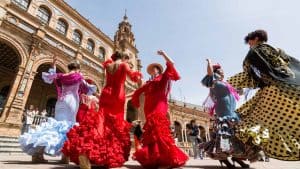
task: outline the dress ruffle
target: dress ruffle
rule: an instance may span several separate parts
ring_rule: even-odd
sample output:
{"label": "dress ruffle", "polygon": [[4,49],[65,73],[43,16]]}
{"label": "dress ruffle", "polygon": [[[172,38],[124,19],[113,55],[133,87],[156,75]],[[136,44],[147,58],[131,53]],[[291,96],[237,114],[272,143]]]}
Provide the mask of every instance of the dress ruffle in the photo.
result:
{"label": "dress ruffle", "polygon": [[[222,117],[224,118],[217,118],[217,119],[214,123],[213,130],[211,133],[210,137],[210,141],[206,142],[200,144],[199,148],[204,150],[210,158],[217,160],[224,160],[228,158],[228,156],[237,157],[235,158],[243,159],[247,159],[251,161],[252,162],[256,161],[258,158],[258,154],[261,150],[260,146],[258,146],[250,141],[244,143],[236,137],[237,131],[239,131],[236,127],[238,123],[238,119],[230,117],[225,117],[227,118]],[[255,129],[250,131],[255,132]]]}
{"label": "dress ruffle", "polygon": [[262,125],[257,125],[249,128],[239,128],[239,135],[241,138],[243,142],[245,142],[251,138],[252,143],[255,145],[261,146],[268,143],[270,137],[269,135],[269,131],[268,129],[261,126]]}
{"label": "dress ruffle", "polygon": [[130,78],[133,82],[137,82],[141,79],[142,75],[140,72],[133,72],[130,74]]}
{"label": "dress ruffle", "polygon": [[150,114],[147,118],[146,123],[143,128],[145,132],[143,133],[141,142],[142,144],[142,148],[138,150],[134,153],[133,158],[136,160],[145,168],[170,167],[178,167],[183,166],[188,159],[187,155],[180,150],[175,144],[174,140],[171,135],[169,125],[170,127],[170,121],[166,118],[166,114],[160,113],[156,113],[154,114]]}
{"label": "dress ruffle", "polygon": [[45,149],[44,150],[44,153],[49,155],[56,156],[60,155],[61,153],[60,151],[66,139],[67,139],[66,134],[72,127],[74,124],[74,122],[64,121],[56,121],[56,120],[52,118],[48,118],[47,122],[43,123],[35,129],[30,129],[30,131],[20,136],[19,141],[20,144],[23,151],[28,154],[31,155],[38,153],[41,148]]}
{"label": "dress ruffle", "polygon": [[105,115],[101,112],[96,112],[91,110],[87,112],[87,113],[83,121],[79,125],[72,128],[67,135],[69,139],[66,141],[62,151],[66,156],[70,156],[71,161],[76,162],[74,163],[79,164],[78,159],[79,155],[86,155],[92,164],[113,168],[114,167],[121,167],[128,159],[131,146],[129,132],[131,125],[122,118],[116,116],[105,114]]}

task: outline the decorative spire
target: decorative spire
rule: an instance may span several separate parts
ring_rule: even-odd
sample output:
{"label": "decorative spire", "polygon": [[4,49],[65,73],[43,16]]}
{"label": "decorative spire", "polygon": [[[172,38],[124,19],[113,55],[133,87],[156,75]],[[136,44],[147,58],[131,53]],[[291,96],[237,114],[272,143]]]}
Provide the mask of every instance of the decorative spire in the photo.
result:
{"label": "decorative spire", "polygon": [[119,24],[119,28],[116,32],[114,39],[115,44],[117,48],[120,47],[122,48],[122,45],[124,48],[124,44],[126,47],[126,43],[131,46],[135,47],[135,40],[134,35],[131,30],[131,25],[128,20],[127,13],[127,9],[125,9],[125,14],[122,21]]}
{"label": "decorative spire", "polygon": [[127,13],[127,9],[125,9],[125,14],[123,18],[124,21],[127,21],[128,20]]}

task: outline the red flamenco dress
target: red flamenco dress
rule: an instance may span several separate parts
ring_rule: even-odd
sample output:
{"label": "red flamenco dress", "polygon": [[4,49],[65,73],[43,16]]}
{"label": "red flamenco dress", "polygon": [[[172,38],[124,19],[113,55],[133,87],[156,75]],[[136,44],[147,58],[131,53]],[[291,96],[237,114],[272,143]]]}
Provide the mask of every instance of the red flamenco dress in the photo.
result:
{"label": "red flamenco dress", "polygon": [[176,146],[171,134],[170,127],[170,122],[167,118],[168,105],[168,101],[167,97],[170,90],[170,84],[171,80],[178,80],[180,79],[179,75],[174,67],[172,63],[167,62],[167,68],[164,73],[149,81],[135,92],[133,95],[132,102],[136,107],[139,107],[139,97],[143,92],[145,96],[144,113],[145,111],[146,122],[143,128],[144,132],[141,139],[142,148],[138,150],[134,153],[133,158],[139,162],[144,168],[154,169],[160,167],[167,167],[174,168],[178,167],[183,166],[189,157]]}
{"label": "red flamenco dress", "polygon": [[92,110],[88,111],[84,118],[79,125],[72,128],[67,135],[68,139],[65,143],[62,152],[71,158],[69,159],[79,165],[79,156],[84,155],[88,158],[91,164],[112,168],[121,167],[128,159],[130,152],[131,145],[129,132],[131,125],[126,121],[124,119],[125,91],[125,87],[124,87],[127,75],[131,78],[131,80],[136,82],[140,79],[141,75],[139,72],[132,72],[127,63],[121,63],[113,73],[108,71],[106,67],[114,61],[108,60],[103,65],[106,70],[106,84],[102,91],[99,101],[99,111],[97,112]]}
{"label": "red flamenco dress", "polygon": [[76,117],[76,122],[81,123],[85,117],[87,113],[87,112],[92,110],[97,112],[99,108],[99,99],[95,96],[91,95],[81,94],[80,97],[80,103],[78,111]]}

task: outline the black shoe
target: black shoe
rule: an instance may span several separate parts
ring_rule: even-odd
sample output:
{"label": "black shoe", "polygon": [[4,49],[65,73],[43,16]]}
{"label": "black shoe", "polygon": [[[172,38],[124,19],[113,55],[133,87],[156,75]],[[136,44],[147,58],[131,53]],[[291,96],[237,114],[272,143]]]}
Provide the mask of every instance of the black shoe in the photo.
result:
{"label": "black shoe", "polygon": [[228,169],[235,169],[235,166],[232,164],[227,160],[219,160],[219,161],[222,167],[224,162],[224,164],[225,164]]}
{"label": "black shoe", "polygon": [[270,161],[269,157],[265,157],[265,162],[269,162]]}
{"label": "black shoe", "polygon": [[241,160],[237,158],[233,157],[232,158],[233,163],[237,162],[242,168],[250,168],[250,165],[249,165],[245,163]]}

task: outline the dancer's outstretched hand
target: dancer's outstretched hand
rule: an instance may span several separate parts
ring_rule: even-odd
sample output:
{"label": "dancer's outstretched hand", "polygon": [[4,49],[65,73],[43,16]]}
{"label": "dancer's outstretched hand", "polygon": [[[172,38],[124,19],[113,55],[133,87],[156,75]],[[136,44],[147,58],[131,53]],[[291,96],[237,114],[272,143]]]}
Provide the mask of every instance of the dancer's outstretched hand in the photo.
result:
{"label": "dancer's outstretched hand", "polygon": [[206,59],[207,62],[210,63],[212,62],[211,59]]}
{"label": "dancer's outstretched hand", "polygon": [[161,56],[168,62],[173,64],[175,62],[166,54],[167,53],[162,50],[158,50],[157,53],[157,54]]}
{"label": "dancer's outstretched hand", "polygon": [[159,50],[158,49],[157,54],[162,56],[166,56],[166,54],[163,50]]}

